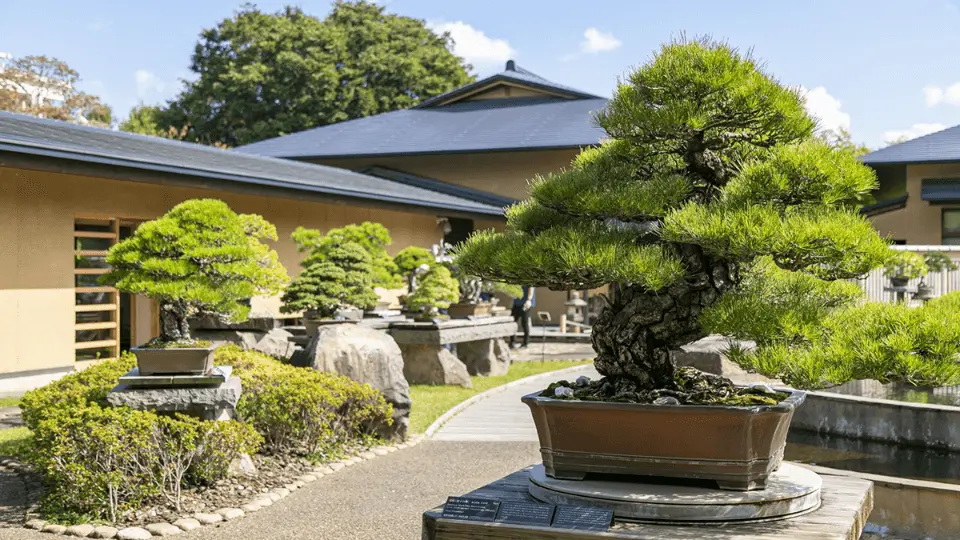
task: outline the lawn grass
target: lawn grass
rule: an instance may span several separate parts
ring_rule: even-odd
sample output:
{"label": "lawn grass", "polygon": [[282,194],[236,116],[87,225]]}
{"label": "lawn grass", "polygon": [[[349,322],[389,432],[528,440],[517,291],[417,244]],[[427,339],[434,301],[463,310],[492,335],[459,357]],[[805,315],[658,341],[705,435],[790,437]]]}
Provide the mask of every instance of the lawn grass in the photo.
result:
{"label": "lawn grass", "polygon": [[507,375],[492,377],[471,377],[473,388],[464,388],[459,386],[437,385],[411,385],[412,407],[410,429],[411,433],[422,433],[439,417],[449,409],[477,394],[487,390],[525,377],[575,366],[589,364],[592,360],[575,360],[571,361],[532,361],[513,363]]}
{"label": "lawn grass", "polygon": [[19,406],[20,400],[22,398],[16,397],[0,397],[0,408],[9,407]]}
{"label": "lawn grass", "polygon": [[0,456],[6,456],[23,457],[28,447],[33,436],[29,429],[25,427],[15,427],[6,429],[0,430]]}

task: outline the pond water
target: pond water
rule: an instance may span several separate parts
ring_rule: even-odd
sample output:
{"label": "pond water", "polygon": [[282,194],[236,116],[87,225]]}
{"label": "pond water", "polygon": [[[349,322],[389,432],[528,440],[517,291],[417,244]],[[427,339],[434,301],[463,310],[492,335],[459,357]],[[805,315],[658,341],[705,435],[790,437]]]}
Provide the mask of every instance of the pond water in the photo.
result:
{"label": "pond water", "polygon": [[960,407],[960,385],[941,387],[920,387],[903,383],[893,383],[883,384],[875,380],[856,380],[822,391],[847,395],[853,395],[870,398],[883,399],[916,403],[923,403],[944,405]]}
{"label": "pond water", "polygon": [[785,450],[785,459],[789,460],[832,468],[891,476],[956,484],[960,484],[960,453],[907,447],[890,444],[858,440],[804,431],[791,430],[788,435],[788,440]]}

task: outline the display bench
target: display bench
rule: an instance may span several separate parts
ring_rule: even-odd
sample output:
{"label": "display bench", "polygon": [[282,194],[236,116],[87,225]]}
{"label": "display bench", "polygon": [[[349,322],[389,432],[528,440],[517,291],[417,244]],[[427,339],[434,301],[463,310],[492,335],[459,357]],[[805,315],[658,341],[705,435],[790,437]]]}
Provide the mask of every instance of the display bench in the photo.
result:
{"label": "display bench", "polygon": [[[444,505],[423,513],[422,540],[578,540],[601,539],[644,540],[666,539],[679,540],[769,540],[779,539],[818,540],[854,540],[860,537],[873,504],[873,487],[871,482],[855,478],[822,475],[821,502],[819,507],[803,514],[783,519],[672,524],[629,522],[610,517],[604,518],[603,511],[586,507],[561,507],[544,504],[530,495],[530,479],[533,466],[514,473],[454,500],[461,518],[443,517]],[[612,519],[612,526],[601,522]]]}

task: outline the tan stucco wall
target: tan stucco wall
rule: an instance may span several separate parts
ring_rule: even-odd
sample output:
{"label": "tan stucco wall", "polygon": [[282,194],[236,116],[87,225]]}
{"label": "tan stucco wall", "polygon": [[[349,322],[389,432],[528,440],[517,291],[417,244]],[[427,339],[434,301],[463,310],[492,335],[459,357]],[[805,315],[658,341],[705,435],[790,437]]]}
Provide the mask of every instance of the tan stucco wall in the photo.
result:
{"label": "tan stucco wall", "polygon": [[318,163],[355,170],[375,165],[517,199],[527,198],[527,182],[537,175],[556,171],[568,167],[574,157],[580,152],[577,148],[560,150],[417,156],[333,159],[314,160]]}
{"label": "tan stucco wall", "polygon": [[898,240],[905,240],[907,244],[922,245],[941,245],[941,209],[959,208],[954,205],[933,205],[921,199],[921,184],[923,179],[953,177],[960,175],[960,163],[954,164],[913,165],[907,167],[907,202],[904,208],[874,216],[869,218],[881,235]]}
{"label": "tan stucco wall", "polygon": [[80,213],[135,219],[151,219],[164,213],[176,204],[191,198],[212,197],[226,201],[236,212],[261,214],[276,226],[280,240],[273,245],[291,277],[299,272],[300,255],[288,237],[298,225],[322,230],[366,220],[380,222],[390,229],[394,242],[391,251],[395,252],[409,245],[431,246],[439,235],[434,215],[247,195],[200,189],[156,185],[0,167],[0,374],[72,366],[74,362],[74,334],[73,231],[75,214]]}

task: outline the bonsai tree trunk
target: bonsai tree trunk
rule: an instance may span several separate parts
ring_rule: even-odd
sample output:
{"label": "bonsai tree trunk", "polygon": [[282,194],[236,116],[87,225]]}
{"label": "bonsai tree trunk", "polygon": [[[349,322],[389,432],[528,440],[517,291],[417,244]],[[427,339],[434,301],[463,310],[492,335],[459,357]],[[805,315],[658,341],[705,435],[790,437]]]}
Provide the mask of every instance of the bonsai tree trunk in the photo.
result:
{"label": "bonsai tree trunk", "polygon": [[723,261],[711,260],[697,246],[683,245],[678,247],[690,273],[685,281],[660,291],[651,291],[636,285],[620,286],[611,303],[602,310],[592,330],[593,347],[598,354],[594,365],[615,387],[603,393],[621,394],[642,391],[676,389],[675,368],[669,352],[707,335],[697,320],[701,311],[716,302],[720,295],[734,284],[730,265]]}
{"label": "bonsai tree trunk", "polygon": [[171,303],[165,303],[160,306],[160,339],[167,342],[188,341],[192,340],[190,330],[185,308]]}

